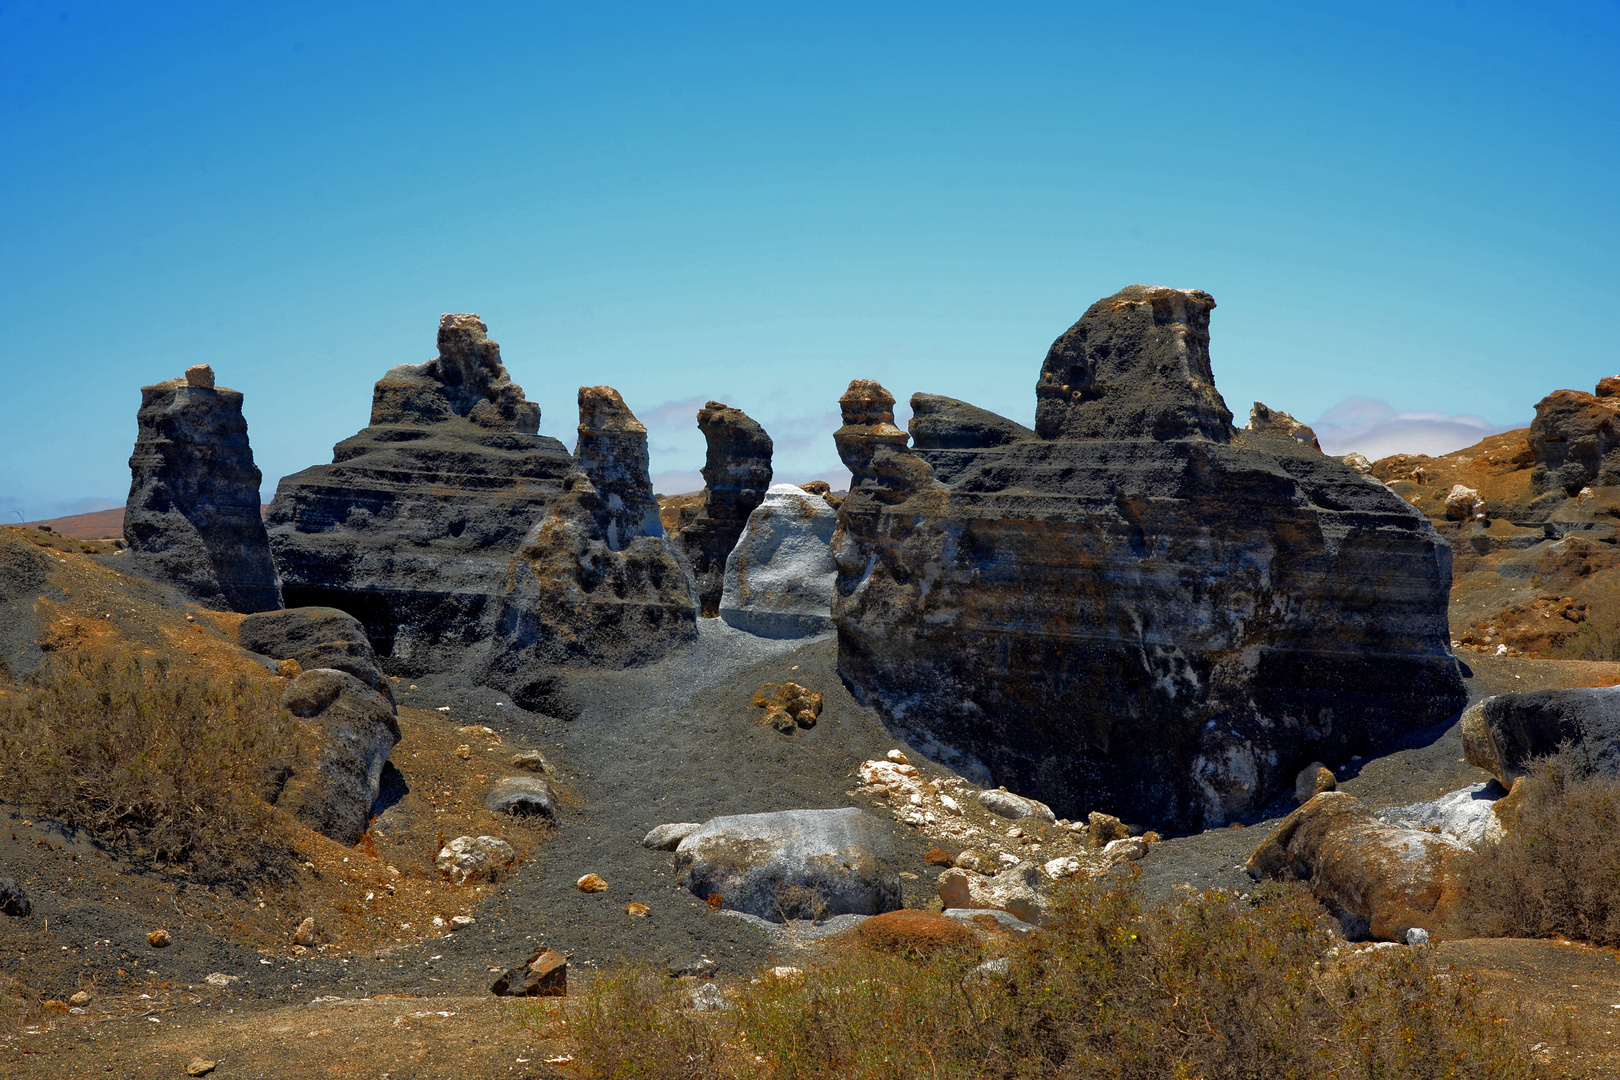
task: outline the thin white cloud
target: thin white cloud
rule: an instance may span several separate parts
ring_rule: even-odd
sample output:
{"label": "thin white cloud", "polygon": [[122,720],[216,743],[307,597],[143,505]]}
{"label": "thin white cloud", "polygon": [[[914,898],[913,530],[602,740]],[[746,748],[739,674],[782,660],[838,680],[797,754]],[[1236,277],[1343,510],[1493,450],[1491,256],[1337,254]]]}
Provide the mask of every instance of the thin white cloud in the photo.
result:
{"label": "thin white cloud", "polygon": [[1312,424],[1324,452],[1331,455],[1341,455],[1354,451],[1374,460],[1400,453],[1440,456],[1470,446],[1491,435],[1521,427],[1528,424],[1497,424],[1471,414],[1450,415],[1434,411],[1397,411],[1388,401],[1357,396],[1343,399],[1325,412]]}

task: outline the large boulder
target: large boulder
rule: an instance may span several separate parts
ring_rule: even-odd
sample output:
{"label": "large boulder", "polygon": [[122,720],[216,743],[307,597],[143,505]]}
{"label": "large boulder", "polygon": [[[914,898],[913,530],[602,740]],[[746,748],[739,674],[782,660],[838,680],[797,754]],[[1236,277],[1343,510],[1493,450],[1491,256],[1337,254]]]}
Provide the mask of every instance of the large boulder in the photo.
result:
{"label": "large boulder", "polygon": [[131,553],[124,566],[173,585],[201,605],[240,612],[258,612],[282,607],[282,596],[260,509],[261,473],[254,463],[239,391],[214,386],[212,370],[198,366],[185,376],[142,388],[137,438],[129,463],[133,476],[122,528]]}
{"label": "large boulder", "polygon": [[297,763],[282,788],[276,803],[306,825],[341,844],[355,844],[365,832],[379,791],[382,770],[401,735],[394,709],[380,694],[352,674],[332,669],[312,669],[300,673],[283,692],[282,706],[299,719]]}
{"label": "large boulder", "polygon": [[1423,516],[1387,489],[1281,431],[1236,431],[1209,374],[1207,293],[1134,286],[1096,304],[1051,348],[1037,388],[1037,437],[928,401],[918,450],[893,422],[893,396],[875,382],[856,380],[840,402],[845,423],[834,438],[853,479],[831,545],[839,576],[830,611],[839,633],[839,672],[905,736],[979,778],[1041,800],[1069,819],[1102,804],[1134,821],[1182,830],[1222,824],[1266,804],[1312,759],[1341,760],[1455,715],[1467,701],[1461,674],[1449,650],[1450,548]]}
{"label": "large boulder", "polygon": [[575,470],[566,478],[563,492],[536,526],[511,564],[486,678],[521,697],[524,685],[549,666],[579,664],[620,667],[656,660],[677,644],[695,639],[697,607],[690,580],[662,526],[649,476],[646,430],[612,387],[582,387],[579,392],[580,418]]}
{"label": "large boulder", "polygon": [[694,574],[701,615],[708,617],[717,615],[724,587],[727,558],[771,485],[773,441],[760,425],[740,410],[711,400],[697,414],[697,422],[707,441],[707,457],[702,472],[705,482],[703,502],[694,520],[680,529],[680,541]]}
{"label": "large boulder", "polygon": [[241,621],[238,631],[239,642],[248,650],[276,660],[293,660],[304,670],[327,668],[346,672],[356,677],[393,702],[392,685],[378,663],[361,621],[346,612],[327,607],[302,607],[251,615]]}
{"label": "large boulder", "polygon": [[716,817],[680,841],[674,856],[680,884],[702,899],[718,896],[721,907],[770,920],[821,919],[844,914],[876,915],[902,906],[897,861],[891,839],[874,817],[855,808],[815,810],[800,810]]}
{"label": "large boulder", "polygon": [[1493,774],[1504,787],[1510,787],[1537,758],[1549,756],[1567,747],[1577,769],[1620,778],[1620,686],[1611,687],[1558,689],[1497,695],[1471,705],[1462,716],[1461,731],[1466,761]]}
{"label": "large boulder", "polygon": [[358,617],[387,669],[408,676],[455,666],[467,647],[486,639],[511,558],[558,493],[573,461],[559,440],[537,434],[540,411],[511,380],[484,323],[473,314],[445,314],[438,328],[438,357],[423,364],[394,366],[375,386],[369,426],[334,447],[333,464],[314,466],[282,479],[267,514],[270,539],[289,605],[337,607]]}
{"label": "large boulder", "polygon": [[1413,927],[1432,933],[1444,928],[1458,899],[1456,859],[1470,849],[1453,837],[1389,824],[1379,819],[1359,800],[1345,792],[1321,792],[1290,814],[1250,856],[1244,868],[1255,878],[1309,881],[1317,898],[1337,916],[1351,936],[1402,942]]}
{"label": "large boulder", "polygon": [[1536,492],[1560,492],[1573,496],[1586,486],[1613,486],[1620,477],[1620,397],[1610,393],[1600,395],[1565,389],[1550,394],[1536,405],[1536,415],[1529,429],[1528,440],[1535,463],[1531,481]]}
{"label": "large boulder", "polygon": [[792,484],[771,485],[762,503],[750,514],[747,526],[725,563],[725,590],[718,611],[726,624],[766,638],[793,638],[831,631],[830,608],[837,568],[832,559],[830,544],[837,520],[835,511],[823,498]]}

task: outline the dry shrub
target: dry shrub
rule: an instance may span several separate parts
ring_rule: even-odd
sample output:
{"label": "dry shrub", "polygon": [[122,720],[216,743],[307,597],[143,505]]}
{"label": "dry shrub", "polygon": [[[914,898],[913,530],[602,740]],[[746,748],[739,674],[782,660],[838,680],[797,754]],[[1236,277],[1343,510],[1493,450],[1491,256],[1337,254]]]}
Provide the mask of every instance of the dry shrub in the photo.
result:
{"label": "dry shrub", "polygon": [[224,686],[150,658],[75,653],[50,655],[26,686],[0,699],[0,797],[84,830],[130,857],[192,872],[202,882],[239,885],[284,874],[291,853],[263,795],[292,752],[294,721],[277,703],[277,686],[239,676]]}
{"label": "dry shrub", "polygon": [[27,1028],[37,1024],[44,1015],[37,995],[32,992],[15,976],[0,975],[0,1038],[8,1038],[18,1035]]}
{"label": "dry shrub", "polygon": [[1517,820],[1501,839],[1468,857],[1461,866],[1462,901],[1458,918],[1466,931],[1482,936],[1544,937],[1558,934],[1607,946],[1620,945],[1620,780],[1593,774],[1580,756],[1566,749],[1533,763],[1527,775],[1516,786]]}
{"label": "dry shrub", "polygon": [[720,1074],[723,1025],[714,1021],[712,1015],[687,1009],[684,991],[676,982],[646,964],[622,964],[596,977],[573,1018],[582,1063],[595,1075],[623,1080],[707,1080]]}
{"label": "dry shrub", "polygon": [[[917,956],[862,952],[788,980],[765,979],[744,989],[734,1014],[686,1014],[682,1037],[699,1025],[723,1052],[707,1075],[842,1080],[899,1076],[1032,1078],[1053,1076],[1230,1080],[1352,1076],[1397,1080],[1529,1078],[1525,1049],[1482,1008],[1478,988],[1465,974],[1435,972],[1428,951],[1397,949],[1333,959],[1319,908],[1304,888],[1273,886],[1247,899],[1215,892],[1163,907],[1144,907],[1133,889],[1078,882],[1063,893],[1048,931],[1015,944],[1001,973],[986,971],[978,945]],[[577,1029],[584,1057],[602,1076],[687,1075],[614,1070],[611,1062],[684,1060],[682,1047],[664,1048],[647,1012],[670,1009],[671,996],[648,991],[612,1023],[595,1022]]]}

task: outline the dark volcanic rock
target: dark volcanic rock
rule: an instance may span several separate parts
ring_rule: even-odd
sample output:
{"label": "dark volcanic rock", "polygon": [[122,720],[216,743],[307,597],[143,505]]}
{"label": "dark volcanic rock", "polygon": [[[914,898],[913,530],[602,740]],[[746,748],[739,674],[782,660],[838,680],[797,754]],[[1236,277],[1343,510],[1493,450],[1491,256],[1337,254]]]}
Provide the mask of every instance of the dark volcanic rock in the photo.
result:
{"label": "dark volcanic rock", "polygon": [[1311,759],[1338,760],[1457,714],[1466,700],[1459,669],[1448,651],[1449,547],[1420,514],[1387,489],[1291,438],[1235,431],[1208,375],[1206,293],[1133,287],[1096,305],[1054,345],[1039,385],[1038,437],[969,449],[911,449],[892,421],[892,397],[877,383],[856,380],[842,400],[845,423],[834,438],[854,477],[832,545],[840,576],[832,606],[844,678],[916,744],[1076,819],[1095,809],[1178,830],[1223,823],[1263,806]]}
{"label": "dark volcanic rock", "polygon": [[1598,390],[1611,389],[1601,396],[1573,390],[1556,390],[1536,405],[1536,416],[1529,429],[1528,441],[1535,460],[1532,484],[1537,492],[1561,492],[1575,496],[1583,487],[1614,485],[1620,479],[1620,398],[1613,394],[1612,389],[1600,383]]}
{"label": "dark volcanic rock", "polygon": [[172,584],[202,605],[244,612],[271,610],[282,606],[279,585],[260,510],[260,471],[254,464],[242,408],[242,393],[213,386],[212,370],[194,367],[187,376],[143,388],[136,443],[129,462],[133,478],[123,525],[133,569]]}
{"label": "dark volcanic rock", "polygon": [[1545,690],[1497,695],[1475,704],[1464,713],[1461,724],[1465,756],[1469,763],[1491,772],[1506,787],[1523,774],[1535,759],[1554,754],[1566,746],[1575,769],[1620,779],[1620,687]]}
{"label": "dark volcanic rock", "polygon": [[347,613],[334,608],[306,607],[250,615],[239,626],[239,640],[244,648],[276,660],[293,659],[303,669],[330,668],[352,674],[393,702],[391,683],[378,664],[362,623]]}
{"label": "dark volcanic rock", "polygon": [[446,314],[438,330],[439,357],[425,364],[395,366],[375,386],[370,426],[334,447],[334,461],[282,479],[267,516],[271,541],[289,604],[332,606],[357,616],[388,670],[406,675],[452,667],[467,646],[487,637],[492,603],[504,586],[508,562],[556,496],[573,461],[560,441],[536,434],[540,411],[509,378],[477,315]]}
{"label": "dark volcanic rock", "polygon": [[1258,401],[1253,403],[1246,430],[1252,432],[1270,432],[1291,438],[1316,450],[1320,450],[1318,438],[1312,428],[1300,422],[1287,412],[1272,409]]}
{"label": "dark volcanic rock", "polygon": [[314,669],[301,673],[283,693],[281,705],[299,719],[299,761],[276,803],[309,827],[338,842],[353,845],[363,836],[379,790],[382,770],[401,735],[392,704],[350,673],[329,669]]}
{"label": "dark volcanic rock", "polygon": [[575,456],[578,469],[567,477],[563,491],[512,562],[487,675],[492,684],[508,689],[520,704],[535,700],[528,689],[547,681],[546,667],[579,664],[620,667],[657,659],[676,643],[695,639],[697,609],[690,580],[660,522],[659,508],[649,480],[646,430],[611,387],[581,387],[579,395],[581,421]]}
{"label": "dark volcanic rock", "polygon": [[771,483],[773,442],[761,426],[741,411],[711,400],[697,414],[697,422],[707,441],[704,502],[695,520],[681,528],[679,538],[695,577],[701,614],[708,617],[716,616],[723,591],[726,560],[747,525],[749,515],[762,501]]}

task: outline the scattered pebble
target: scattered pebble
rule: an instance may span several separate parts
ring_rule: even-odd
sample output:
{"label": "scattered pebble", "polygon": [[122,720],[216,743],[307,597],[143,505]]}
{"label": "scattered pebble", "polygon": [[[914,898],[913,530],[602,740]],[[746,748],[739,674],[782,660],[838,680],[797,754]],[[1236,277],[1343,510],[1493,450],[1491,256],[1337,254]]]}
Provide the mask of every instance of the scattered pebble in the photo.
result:
{"label": "scattered pebble", "polygon": [[577,880],[576,886],[580,891],[588,893],[595,893],[607,891],[609,886],[605,880],[595,873],[588,873]]}
{"label": "scattered pebble", "polygon": [[310,947],[318,943],[318,932],[315,920],[312,916],[304,918],[292,935],[292,942],[297,946]]}
{"label": "scattered pebble", "polygon": [[216,1062],[212,1060],[200,1059],[194,1059],[187,1067],[186,1071],[188,1076],[196,1077],[205,1075],[213,1071],[216,1067]]}
{"label": "scattered pebble", "polygon": [[626,914],[632,917],[646,917],[650,914],[650,909],[648,905],[637,902],[631,902],[626,905]]}
{"label": "scattered pebble", "polygon": [[172,942],[172,936],[168,930],[162,928],[151,931],[146,938],[150,946],[154,948],[161,948],[166,947]]}

